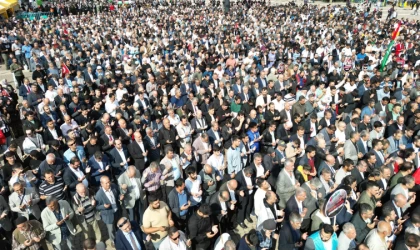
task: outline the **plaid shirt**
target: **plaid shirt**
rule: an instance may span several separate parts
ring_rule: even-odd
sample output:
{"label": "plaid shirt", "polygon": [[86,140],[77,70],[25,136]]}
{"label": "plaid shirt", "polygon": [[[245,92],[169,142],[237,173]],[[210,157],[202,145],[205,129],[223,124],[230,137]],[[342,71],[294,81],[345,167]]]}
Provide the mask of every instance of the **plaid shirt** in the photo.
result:
{"label": "plaid shirt", "polygon": [[259,244],[260,249],[265,248],[266,248],[270,249],[272,245],[272,237],[275,231],[271,232],[271,237],[267,238],[265,235],[265,234],[264,230],[260,230],[262,231],[257,231],[256,233],[258,237],[260,243]]}
{"label": "plaid shirt", "polygon": [[[34,244],[30,246],[29,247],[25,246],[23,242],[18,242],[18,240],[14,237],[13,236],[12,247],[15,250],[37,250],[41,248],[41,244],[39,243],[34,242]],[[22,232],[21,230],[20,233],[26,240],[34,239],[33,238],[37,237],[43,240],[46,234],[47,233],[43,230],[42,229],[42,233],[38,235],[32,229],[32,225],[28,223],[28,227],[26,231]]]}

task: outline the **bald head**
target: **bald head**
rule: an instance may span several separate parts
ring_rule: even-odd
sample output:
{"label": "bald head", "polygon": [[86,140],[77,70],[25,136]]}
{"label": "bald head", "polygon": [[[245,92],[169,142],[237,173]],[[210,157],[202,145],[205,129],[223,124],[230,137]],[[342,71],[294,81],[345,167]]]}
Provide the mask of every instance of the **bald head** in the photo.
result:
{"label": "bald head", "polygon": [[392,229],[390,223],[385,221],[380,221],[378,224],[377,228],[378,232],[378,233],[385,234],[383,235],[388,236],[391,232]]}
{"label": "bald head", "polygon": [[238,184],[236,180],[230,180],[227,185],[228,185],[229,189],[234,190],[236,190]]}
{"label": "bald head", "polygon": [[82,197],[84,197],[86,194],[86,186],[82,183],[78,183],[76,186],[76,192]]}
{"label": "bald head", "polygon": [[331,165],[335,164],[335,157],[331,155],[327,155],[326,157],[326,161]]}

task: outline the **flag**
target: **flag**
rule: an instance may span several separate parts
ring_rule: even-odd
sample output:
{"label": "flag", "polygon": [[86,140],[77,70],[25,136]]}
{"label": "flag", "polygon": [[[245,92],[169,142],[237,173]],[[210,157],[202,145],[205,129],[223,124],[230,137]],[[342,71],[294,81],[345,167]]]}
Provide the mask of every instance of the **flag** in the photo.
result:
{"label": "flag", "polygon": [[43,0],[36,0],[36,2],[38,6],[42,6],[43,2]]}
{"label": "flag", "polygon": [[64,62],[62,62],[61,69],[62,76],[64,79],[65,75],[70,74],[70,71]]}
{"label": "flag", "polygon": [[396,24],[395,29],[392,33],[391,37],[391,41],[383,58],[381,64],[380,71],[383,72],[387,62],[390,54],[392,50],[392,48],[395,43],[395,39],[398,37],[401,25],[401,22],[398,22],[398,24]]}

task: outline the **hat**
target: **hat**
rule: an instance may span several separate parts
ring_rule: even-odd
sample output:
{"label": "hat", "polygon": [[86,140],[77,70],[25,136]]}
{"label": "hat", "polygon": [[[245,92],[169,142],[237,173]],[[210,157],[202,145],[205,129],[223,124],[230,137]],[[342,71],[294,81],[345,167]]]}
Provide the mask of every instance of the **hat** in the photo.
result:
{"label": "hat", "polygon": [[282,147],[286,147],[286,143],[284,141],[280,140],[281,141],[278,141],[277,145]]}
{"label": "hat", "polygon": [[102,67],[101,66],[97,66],[97,70],[102,69]]}
{"label": "hat", "polygon": [[274,220],[275,219],[268,219],[264,221],[263,224],[263,229],[268,230],[270,230],[271,231],[276,229],[276,224]]}
{"label": "hat", "polygon": [[267,154],[271,154],[274,153],[274,149],[270,147],[270,148],[267,149]]}
{"label": "hat", "polygon": [[28,221],[26,217],[22,216],[20,216],[15,220],[15,224],[16,226],[26,222]]}

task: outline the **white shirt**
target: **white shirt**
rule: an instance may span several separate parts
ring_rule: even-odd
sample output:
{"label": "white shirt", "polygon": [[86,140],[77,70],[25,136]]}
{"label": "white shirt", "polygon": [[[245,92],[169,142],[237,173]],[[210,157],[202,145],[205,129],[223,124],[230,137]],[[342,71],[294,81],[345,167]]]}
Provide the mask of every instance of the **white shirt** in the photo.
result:
{"label": "white shirt", "polygon": [[124,162],[126,166],[125,167],[127,166],[127,162],[123,149],[119,150],[117,148],[117,151],[119,154],[122,160],[122,162]]}
{"label": "white shirt", "polygon": [[316,136],[316,124],[310,121],[310,126],[312,129],[312,133],[311,131],[310,137],[312,137]]}
{"label": "white shirt", "polygon": [[236,201],[235,191],[230,189],[228,185],[227,188],[228,186],[228,192],[229,190],[230,197],[232,201]]}
{"label": "white shirt", "polygon": [[302,213],[303,211],[303,202],[297,200],[295,195],[295,199],[299,209],[299,213]]}
{"label": "white shirt", "polygon": [[[137,142],[142,151],[142,152],[146,152],[146,150],[145,150],[143,142]],[[144,161],[147,162],[147,157],[144,157]]]}
{"label": "white shirt", "polygon": [[337,184],[341,184],[342,181],[346,176],[351,175],[351,172],[345,172],[342,167],[337,171],[337,172],[335,176],[335,183]]}
{"label": "white shirt", "polygon": [[135,178],[129,178],[133,188],[135,192],[135,198],[136,200],[140,198],[140,193],[139,189],[140,190],[137,184],[137,182]]}
{"label": "white shirt", "polygon": [[[69,166],[69,169],[78,177],[76,178],[81,178],[85,176],[84,174],[79,168],[75,169],[74,168]],[[84,187],[88,187],[88,182],[86,178],[84,179],[83,179],[82,183],[86,186]]]}
{"label": "white shirt", "polygon": [[110,114],[110,116],[115,117],[117,106],[118,108],[118,102],[116,100],[113,102],[111,102],[110,100],[106,102],[105,107],[106,112]]}
{"label": "white shirt", "polygon": [[104,188],[103,190],[110,202],[113,208],[113,209],[115,213],[118,209],[116,205],[116,200],[114,195],[111,189],[110,188],[107,192]]}
{"label": "white shirt", "polygon": [[58,139],[58,135],[56,130],[54,129],[52,130],[48,129],[52,135],[54,139],[58,140],[56,139]]}
{"label": "white shirt", "polygon": [[264,205],[263,200],[265,197],[266,191],[260,188],[258,188],[254,196],[254,211],[257,216],[258,216],[261,209],[263,209]]}
{"label": "white shirt", "polygon": [[[247,186],[252,186],[252,182],[251,178],[246,176],[244,172],[243,171],[243,175],[246,182]],[[252,188],[250,191],[249,189],[249,194],[252,194],[253,192]]]}
{"label": "white shirt", "polygon": [[257,178],[261,176],[264,176],[265,172],[264,174],[264,167],[261,165],[255,165],[257,171],[256,176]]}

